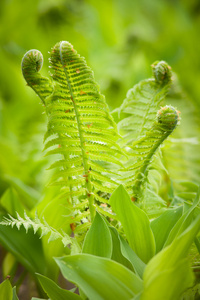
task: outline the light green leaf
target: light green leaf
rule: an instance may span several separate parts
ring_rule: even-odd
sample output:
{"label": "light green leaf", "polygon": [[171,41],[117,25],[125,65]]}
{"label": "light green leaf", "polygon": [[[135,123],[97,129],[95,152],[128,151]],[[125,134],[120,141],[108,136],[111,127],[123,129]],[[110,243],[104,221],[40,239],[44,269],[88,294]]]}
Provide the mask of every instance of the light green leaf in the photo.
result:
{"label": "light green leaf", "polygon": [[12,300],[19,300],[19,299],[16,292],[16,287],[13,287],[13,296]]}
{"label": "light green leaf", "polygon": [[137,255],[131,248],[125,240],[120,236],[119,237],[121,245],[121,249],[122,253],[131,263],[135,271],[140,277],[141,278],[143,277],[143,273],[146,266],[146,265]]}
{"label": "light green leaf", "polygon": [[112,260],[114,260],[125,266],[131,270],[132,270],[142,278],[144,270],[146,265],[144,263],[136,254],[131,248],[125,240],[120,236],[118,232],[114,227],[110,227],[110,230],[112,235],[113,243],[113,247]]}
{"label": "light green leaf", "polygon": [[81,290],[86,294],[89,299],[102,300],[130,299],[140,292],[142,289],[142,280],[139,278],[132,272],[123,266],[116,262],[109,259],[90,255],[88,254],[79,254],[79,255],[60,257],[62,258],[54,258],[59,266],[64,277],[70,281],[78,285]]}
{"label": "light green leaf", "polygon": [[5,278],[10,274],[12,274],[13,270],[15,270],[17,263],[17,261],[14,255],[9,252],[7,252],[4,258],[2,265],[2,269],[3,277]]}
{"label": "light green leaf", "polygon": [[155,243],[153,234],[151,229],[149,220],[145,212],[140,209],[134,204],[132,203],[130,198],[128,194],[121,184],[113,193],[110,199],[110,203],[113,209],[122,225],[128,241],[131,247],[141,260],[147,263],[154,254],[155,252]]}
{"label": "light green leaf", "polygon": [[156,246],[156,253],[158,253],[163,247],[172,229],[181,216],[182,214],[183,208],[181,205],[181,207],[173,209],[169,209],[162,214],[162,215],[155,219],[151,222],[151,227],[155,238]]}
{"label": "light green leaf", "polygon": [[168,300],[175,299],[179,299],[181,293],[193,284],[194,276],[190,267],[189,261],[186,257],[188,253],[190,247],[195,237],[199,230],[200,226],[200,215],[192,224],[167,247],[161,251],[150,261],[145,270],[144,275],[144,292],[142,293],[141,300],[158,300],[163,299]]}
{"label": "light green leaf", "polygon": [[112,239],[110,231],[106,223],[99,213],[97,212],[94,220],[85,238],[82,252],[98,256],[106,257],[111,258],[112,252]]}
{"label": "light green leaf", "polygon": [[65,290],[61,288],[53,281],[46,277],[39,274],[37,274],[37,276],[44,290],[50,298],[52,300],[71,300],[75,300],[82,299],[81,297],[67,290]]}
{"label": "light green leaf", "polygon": [[200,197],[199,199],[200,193],[200,187],[192,205],[189,209],[185,211],[185,212],[177,222],[173,228],[172,229],[165,243],[165,246],[169,245],[175,238],[177,236],[181,234],[190,224],[192,222],[195,211],[196,208],[200,201]]}
{"label": "light green leaf", "polygon": [[[123,265],[132,271],[134,271],[134,269],[130,262],[126,257],[126,256],[122,254],[121,247],[121,243],[118,232],[114,227],[109,227],[111,233],[113,246],[112,252],[112,256],[111,259]],[[131,247],[130,249],[132,250]]]}
{"label": "light green leaf", "polygon": [[11,284],[9,280],[10,279],[7,279],[3,281],[0,285],[0,300],[12,300],[13,298],[13,293]]}

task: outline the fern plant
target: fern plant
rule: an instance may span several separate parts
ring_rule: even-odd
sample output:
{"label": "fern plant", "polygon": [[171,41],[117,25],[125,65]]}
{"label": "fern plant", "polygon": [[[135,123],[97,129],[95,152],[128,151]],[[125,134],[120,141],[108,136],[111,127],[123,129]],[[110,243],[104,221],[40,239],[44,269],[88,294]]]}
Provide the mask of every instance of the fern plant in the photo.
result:
{"label": "fern plant", "polygon": [[[89,240],[86,248],[86,241],[93,236],[93,226],[100,215],[104,215],[101,221],[103,227],[106,231],[105,240],[109,240],[108,245],[99,241],[110,259],[112,254],[112,240],[117,233],[116,228],[130,243],[137,256],[142,260],[141,264],[148,262],[155,253],[155,243],[149,220],[142,208],[151,216],[150,208],[154,211],[159,202],[164,207],[164,202],[159,196],[152,183],[155,176],[159,159],[159,148],[176,127],[179,121],[179,112],[173,107],[169,105],[164,106],[164,99],[170,87],[172,74],[169,66],[164,61],[153,63],[153,77],[141,82],[128,92],[127,97],[119,108],[111,114],[103,96],[100,92],[91,70],[86,64],[85,59],[79,56],[70,43],[66,42],[60,42],[53,47],[50,56],[51,79],[43,77],[40,73],[43,62],[42,54],[37,50],[29,50],[22,59],[22,72],[27,83],[36,93],[40,98],[45,108],[48,120],[47,131],[44,137],[46,155],[54,155],[56,161],[48,168],[54,170],[51,183],[59,188],[59,195],[50,203],[51,209],[46,209],[46,216],[53,211],[53,205],[59,205],[57,212],[62,221],[52,223],[53,216],[46,223],[43,212],[49,205],[43,199],[42,210],[39,203],[31,212],[24,213],[24,217],[18,214],[14,218],[12,212],[0,222],[0,226],[16,227],[19,231],[23,226],[29,235],[32,228],[37,237],[49,236],[42,238],[42,244],[45,250],[48,242],[52,241],[51,251],[46,251],[45,257],[48,262],[48,276],[53,272],[58,273],[52,258],[64,254],[84,252],[92,244]],[[135,240],[130,242],[132,231],[131,221],[134,216],[135,222]],[[120,207],[112,205],[111,197],[118,195]],[[125,185],[125,193],[116,192],[116,187],[120,184]],[[138,218],[143,219],[145,226],[140,227],[136,226]],[[105,217],[114,228],[110,233]],[[130,200],[126,210],[123,202],[125,198]],[[39,214],[32,218],[29,216],[39,208]],[[129,222],[125,216],[130,207]],[[131,200],[137,202],[133,209]],[[84,236],[90,226],[90,233]],[[56,247],[54,241],[60,241]],[[154,201],[149,201],[150,195]],[[144,237],[148,231],[148,238]],[[141,211],[140,218],[137,212]],[[136,248],[135,243],[139,244]]]}
{"label": "fern plant", "polygon": [[[44,138],[47,155],[54,154],[61,156],[50,168],[55,168],[56,170],[52,180],[54,184],[61,186],[61,196],[65,197],[67,205],[71,208],[74,224],[84,218],[92,221],[97,210],[109,217],[116,218],[109,209],[105,209],[108,203],[109,196],[119,183],[123,183],[133,200],[142,199],[147,181],[149,167],[156,151],[162,143],[173,131],[179,120],[178,112],[171,106],[164,107],[158,110],[169,88],[171,81],[171,69],[164,61],[153,63],[153,78],[141,82],[128,93],[127,97],[117,112],[118,116],[118,126],[114,121],[109,111],[103,95],[100,94],[98,85],[95,83],[93,73],[84,60],[73,48],[69,42],[60,42],[54,46],[50,54],[51,80],[39,74],[43,61],[42,54],[37,50],[31,50],[26,53],[22,61],[22,71],[27,83],[38,95],[44,104],[48,119],[47,131]],[[87,222],[79,227],[90,226]],[[104,209],[98,204],[103,203]]]}

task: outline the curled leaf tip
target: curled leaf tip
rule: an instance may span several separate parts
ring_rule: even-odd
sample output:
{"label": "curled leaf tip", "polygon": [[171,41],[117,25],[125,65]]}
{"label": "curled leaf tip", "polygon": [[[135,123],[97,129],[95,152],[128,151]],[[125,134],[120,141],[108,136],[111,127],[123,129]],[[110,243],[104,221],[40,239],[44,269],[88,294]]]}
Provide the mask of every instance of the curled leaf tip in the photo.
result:
{"label": "curled leaf tip", "polygon": [[155,80],[157,83],[165,85],[169,83],[170,83],[172,75],[171,67],[164,61],[157,61],[152,64],[152,69]]}
{"label": "curled leaf tip", "polygon": [[22,61],[22,71],[25,78],[26,80],[27,74],[27,73],[34,72],[32,73],[39,72],[42,67],[43,63],[43,57],[42,53],[39,50],[33,49],[31,50],[30,50],[23,56]]}
{"label": "curled leaf tip", "polygon": [[158,111],[157,116],[158,123],[164,128],[162,129],[168,130],[172,130],[176,127],[180,120],[180,112],[175,109],[175,108],[170,105],[168,107],[168,105],[164,107],[163,107]]}

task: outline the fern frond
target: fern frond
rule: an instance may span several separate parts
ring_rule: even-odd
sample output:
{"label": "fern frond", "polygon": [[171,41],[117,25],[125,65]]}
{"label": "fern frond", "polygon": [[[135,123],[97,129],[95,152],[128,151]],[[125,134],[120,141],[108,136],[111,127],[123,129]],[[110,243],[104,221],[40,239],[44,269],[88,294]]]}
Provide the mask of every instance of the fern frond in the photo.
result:
{"label": "fern frond", "polygon": [[36,212],[35,217],[34,221],[30,219],[24,211],[24,217],[21,217],[17,212],[17,218],[15,218],[10,215],[7,216],[9,217],[3,217],[3,219],[0,223],[1,225],[14,227],[15,225],[19,231],[21,227],[24,227],[27,233],[29,229],[33,229],[34,234],[38,233],[41,239],[45,235],[49,234],[49,237],[48,242],[54,241],[60,238],[64,246],[65,247],[70,244],[70,245],[75,244],[77,248],[77,244],[76,241],[63,231],[61,232],[57,231],[56,229],[52,227],[43,219],[43,223],[38,217]]}
{"label": "fern frond", "polygon": [[176,127],[178,123],[179,119],[179,115],[178,111],[171,106],[165,106],[158,111],[157,115],[157,119],[149,130],[146,131],[145,136],[141,138],[137,141],[134,144],[131,148],[131,153],[133,156],[132,160],[128,162],[128,167],[129,171],[127,173],[127,178],[125,176],[126,186],[129,191],[133,188],[133,196],[136,201],[141,195],[141,186],[146,180],[149,166],[156,151],[163,142],[173,131]]}
{"label": "fern frond", "polygon": [[158,110],[162,102],[166,95],[171,83],[171,69],[164,60],[159,62],[155,62],[152,66],[153,72],[154,77],[146,80],[141,81],[141,82],[128,91],[127,96],[120,108],[118,110],[118,114],[119,120],[118,127],[119,131],[123,138],[119,143],[123,146],[132,145],[132,143],[136,141],[146,134],[146,132],[153,124]]}
{"label": "fern frond", "polygon": [[[22,62],[23,74],[28,83],[41,98],[45,105],[48,118],[48,125],[47,132],[45,136],[45,148],[47,151],[47,155],[56,154],[61,154],[61,159],[49,168],[56,168],[56,172],[53,178],[56,184],[66,187],[66,195],[70,195],[72,204],[76,198],[78,189],[85,194],[80,195],[87,198],[91,217],[93,220],[95,213],[95,201],[98,197],[99,192],[113,191],[116,187],[118,183],[117,179],[112,180],[112,173],[107,166],[113,166],[114,169],[122,167],[122,163],[119,161],[123,154],[123,152],[117,142],[119,136],[116,125],[109,111],[103,95],[100,94],[98,85],[95,83],[93,73],[90,68],[86,65],[85,59],[78,54],[70,43],[66,42],[59,42],[52,50],[50,56],[50,62],[52,85],[48,79],[44,79],[39,73],[38,60],[41,64],[41,58],[38,50],[29,51]],[[104,172],[100,171],[102,164],[104,168]]]}

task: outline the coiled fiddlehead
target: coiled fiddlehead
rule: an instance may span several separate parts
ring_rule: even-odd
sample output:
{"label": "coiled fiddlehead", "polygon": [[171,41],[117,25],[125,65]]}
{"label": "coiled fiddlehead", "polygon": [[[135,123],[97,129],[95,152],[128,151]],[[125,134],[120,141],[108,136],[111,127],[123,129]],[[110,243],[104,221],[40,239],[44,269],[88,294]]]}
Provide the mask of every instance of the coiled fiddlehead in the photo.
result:
{"label": "coiled fiddlehead", "polygon": [[172,73],[171,71],[171,67],[164,61],[157,61],[152,64],[152,69],[155,80],[158,84],[162,85],[162,86],[167,84],[171,82]]}
{"label": "coiled fiddlehead", "polygon": [[41,52],[37,50],[33,49],[33,50],[28,51],[24,56],[22,60],[22,72],[28,86],[30,86],[36,93],[40,98],[43,104],[45,105],[45,99],[52,93],[53,89],[50,79],[46,77],[41,76],[39,72],[41,69],[43,65],[43,56]]}

